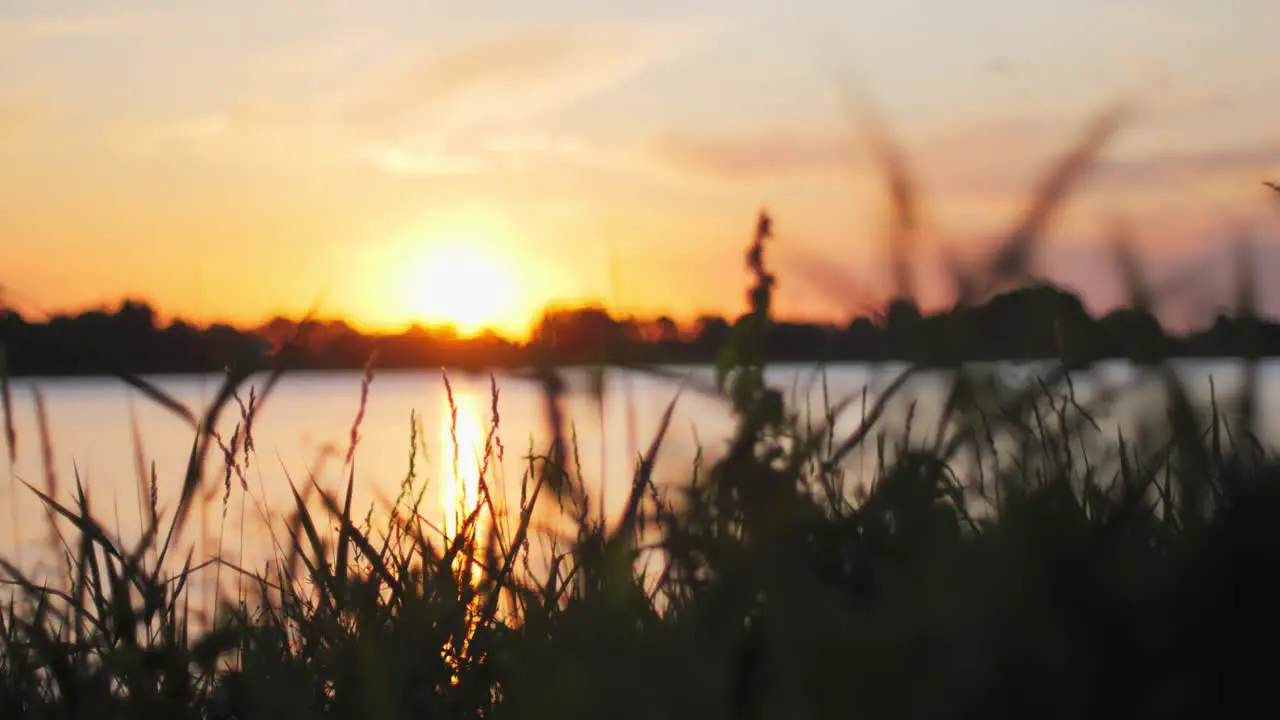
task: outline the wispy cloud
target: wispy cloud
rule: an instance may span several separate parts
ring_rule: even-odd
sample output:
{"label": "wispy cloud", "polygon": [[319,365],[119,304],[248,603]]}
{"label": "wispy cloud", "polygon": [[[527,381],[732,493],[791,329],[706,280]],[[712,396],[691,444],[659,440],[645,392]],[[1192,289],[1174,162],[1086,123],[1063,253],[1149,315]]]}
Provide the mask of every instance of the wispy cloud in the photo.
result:
{"label": "wispy cloud", "polygon": [[356,124],[393,132],[414,132],[430,127],[521,121],[614,86],[663,61],[669,60],[711,41],[716,26],[705,22],[635,25],[526,28],[477,40],[411,60],[355,103],[347,117]]}
{"label": "wispy cloud", "polygon": [[85,13],[87,14],[36,16],[13,18],[0,18],[0,51],[12,50],[45,41],[110,36],[129,32],[139,28],[139,18],[133,15],[119,14]]}
{"label": "wispy cloud", "polygon": [[[469,40],[447,48],[388,63],[367,63],[356,70],[344,65],[360,47],[368,47],[364,40],[307,41],[246,63],[245,81],[238,98],[220,108],[157,125],[137,123],[116,134],[132,149],[195,147],[228,163],[244,159],[260,163],[274,156],[279,162],[306,163],[320,159],[367,162],[393,175],[465,175],[494,170],[510,172],[552,161],[588,165],[601,162],[573,132],[540,130],[538,121],[557,109],[606,91],[652,67],[715,41],[717,25],[705,21],[644,24],[525,27]],[[314,77],[330,77],[333,89],[314,93]]]}
{"label": "wispy cloud", "polygon": [[[938,191],[972,194],[1021,192],[1072,139],[1071,128],[1063,123],[1025,117],[1009,116],[962,123],[905,138],[900,141],[919,177]],[[856,129],[827,124],[769,128],[718,134],[667,132],[650,146],[658,157],[680,171],[731,184],[759,179],[875,171],[865,147],[858,140]],[[1258,143],[1196,148],[1166,143],[1114,148],[1099,159],[1089,181],[1113,188],[1159,182],[1171,183],[1193,178],[1204,181],[1280,168],[1280,144]]]}
{"label": "wispy cloud", "polygon": [[374,31],[352,28],[339,35],[320,35],[301,39],[250,58],[240,68],[241,79],[247,84],[259,83],[263,91],[278,90],[281,84],[302,84],[314,89],[318,78],[343,77],[354,66],[358,66],[361,54],[369,52],[378,40]]}
{"label": "wispy cloud", "polygon": [[65,15],[5,15],[0,11],[0,141],[8,141],[49,124],[68,101],[63,87],[64,79],[56,70],[26,56],[29,51],[38,52],[60,42],[112,37],[136,30],[141,27],[138,16],[120,13],[106,14],[96,12]]}
{"label": "wispy cloud", "polygon": [[682,170],[719,179],[755,179],[849,169],[850,163],[861,156],[852,132],[820,127],[775,127],[746,133],[711,135],[697,135],[681,132],[670,132],[659,138],[655,144],[657,154]]}
{"label": "wispy cloud", "polygon": [[488,134],[460,135],[425,135],[389,143],[371,143],[364,155],[380,169],[390,174],[412,176],[455,176],[489,174],[509,177],[535,174],[544,182],[576,179],[580,183],[592,184],[623,178],[668,186],[686,184],[687,180],[667,166],[654,161],[653,155],[627,143],[590,140],[578,135],[535,130],[513,131]]}
{"label": "wispy cloud", "polygon": [[451,151],[445,148],[426,146],[416,147],[404,144],[374,145],[368,151],[368,158],[380,169],[393,174],[416,176],[455,176],[479,174],[492,167],[487,159],[481,157],[474,153],[463,153]]}
{"label": "wispy cloud", "polygon": [[1269,179],[1265,174],[1280,169],[1280,145],[1255,145],[1251,146],[1233,146],[1197,151],[1173,151],[1115,160],[1104,165],[1098,179],[1108,183],[1138,185],[1156,182],[1167,182],[1191,178],[1206,179],[1216,176],[1255,174],[1259,180]]}
{"label": "wispy cloud", "polygon": [[115,152],[148,156],[171,154],[217,165],[305,170],[328,165],[355,161],[361,155],[352,138],[339,126],[323,118],[295,117],[278,113],[274,108],[245,105],[231,110],[194,115],[175,120],[163,121],[135,117],[118,119],[104,128],[104,136]]}
{"label": "wispy cloud", "polygon": [[[686,172],[726,182],[829,173],[847,174],[852,170],[868,170],[873,160],[857,127],[851,124],[813,123],[698,134],[673,130],[660,135],[650,148],[660,159]],[[977,165],[994,171],[992,160],[1007,167],[1008,158],[1020,158],[1055,139],[1048,124],[1031,118],[1007,115],[989,115],[978,120],[959,122],[898,138],[909,159],[917,161],[926,175],[933,175],[940,169]]]}

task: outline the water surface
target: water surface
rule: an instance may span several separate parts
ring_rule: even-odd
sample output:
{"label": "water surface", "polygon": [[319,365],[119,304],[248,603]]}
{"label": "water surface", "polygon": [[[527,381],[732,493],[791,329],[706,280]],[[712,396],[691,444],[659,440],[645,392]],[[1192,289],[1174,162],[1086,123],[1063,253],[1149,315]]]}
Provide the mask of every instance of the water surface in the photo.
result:
{"label": "water surface", "polygon": [[[154,467],[161,510],[173,509],[191,451],[194,432],[185,422],[115,379],[21,379],[13,384],[18,459],[0,499],[0,517],[8,528],[0,534],[0,554],[29,561],[49,537],[44,508],[20,480],[44,488],[48,481],[42,460],[33,389],[43,394],[48,415],[57,498],[69,500],[77,475],[88,491],[96,514],[111,530],[135,537],[144,502],[133,439],[135,418],[140,438],[144,478]],[[427,482],[424,515],[448,527],[451,504],[473,495],[477,468],[495,407],[500,418],[494,453],[502,455],[496,473],[515,502],[525,455],[546,448],[545,405],[538,384],[508,375],[494,378],[499,397],[494,405],[490,377],[450,373],[456,424],[440,372],[387,372],[374,375],[361,423],[354,467],[357,514],[398,496],[410,462],[411,415],[420,418],[424,458],[417,456],[418,483]],[[287,374],[253,421],[255,452],[246,471],[247,493],[237,477],[226,483],[219,452],[212,458],[188,539],[197,559],[219,553],[257,567],[271,555],[271,538],[265,530],[293,508],[289,479],[302,489],[314,478],[322,487],[337,488],[347,475],[343,465],[361,398],[361,372]],[[587,371],[568,373],[567,411],[576,440],[576,457],[595,501],[613,514],[624,499],[636,457],[647,448],[663,412],[680,387],[676,380],[618,370],[607,373],[602,404],[592,395]],[[733,428],[726,401],[691,388],[713,381],[711,368],[674,368],[693,380],[682,393],[655,471],[659,482],[678,483],[688,477],[697,447],[714,458]],[[837,429],[846,433],[858,424],[864,404],[872,404],[898,368],[840,365],[824,368],[825,382],[813,366],[772,367],[767,379],[793,399],[793,407],[820,422],[824,399],[855,398]],[[920,375],[891,406],[886,426],[900,425],[914,402],[914,426],[927,433],[943,402],[949,376],[935,372]],[[1186,362],[1181,370],[1198,399],[1208,400],[1210,377],[1224,396],[1240,378],[1239,362]],[[174,376],[155,379],[157,385],[192,408],[202,408],[216,392],[218,377]],[[1267,362],[1261,370],[1262,428],[1269,439],[1280,438],[1275,399],[1280,399],[1280,364]],[[1098,384],[1131,381],[1137,372],[1123,363],[1109,363],[1079,381],[1084,393]],[[1153,393],[1136,392],[1103,422],[1120,423]],[[234,402],[221,419],[220,432],[229,438],[241,414]],[[1025,380],[1036,366],[1009,366],[1000,371]],[[865,472],[868,457],[853,456],[852,473]],[[453,434],[460,450],[457,475],[453,470]]]}

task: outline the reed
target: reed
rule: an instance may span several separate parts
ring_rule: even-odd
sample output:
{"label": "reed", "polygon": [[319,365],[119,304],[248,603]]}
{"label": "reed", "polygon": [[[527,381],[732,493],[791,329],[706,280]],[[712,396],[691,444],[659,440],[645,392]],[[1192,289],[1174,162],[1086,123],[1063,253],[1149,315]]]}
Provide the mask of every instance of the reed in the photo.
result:
{"label": "reed", "polygon": [[[541,366],[549,443],[524,455],[518,478],[501,478],[497,381],[475,499],[442,528],[423,515],[421,429],[411,416],[407,473],[384,521],[356,515],[352,499],[361,423],[374,368],[367,367],[345,458],[342,494],[323,488],[314,473],[290,482],[293,506],[273,537],[274,561],[259,571],[216,557],[204,564],[177,543],[184,523],[211,483],[204,470],[211,449],[223,453],[223,511],[237,491],[251,495],[244,471],[257,459],[252,426],[289,359],[241,401],[246,372],[232,367],[211,405],[198,414],[136,376],[125,377],[148,398],[191,422],[194,439],[178,505],[164,510],[135,429],[142,538],[130,547],[104,525],[78,477],[69,502],[60,499],[48,427],[41,421],[39,444],[50,469],[45,489],[29,488],[47,508],[58,577],[31,578],[16,561],[0,561],[12,597],[0,610],[0,716],[43,718],[550,718],[1059,717],[1201,717],[1275,710],[1269,654],[1280,642],[1280,462],[1257,435],[1257,355],[1243,354],[1247,370],[1238,398],[1199,408],[1158,348],[1137,348],[1133,361],[1163,384],[1164,409],[1113,436],[1093,421],[1115,394],[1080,399],[1074,383],[1087,369],[1063,360],[1024,389],[996,393],[974,368],[957,365],[938,428],[921,434],[911,414],[899,428],[886,425],[885,407],[915,371],[904,369],[879,397],[828,398],[818,417],[791,406],[766,381],[758,342],[771,323],[772,275],[764,252],[776,229],[763,214],[748,249],[749,305],[717,362],[717,388],[688,390],[722,394],[737,425],[723,452],[697,453],[685,482],[659,486],[653,475],[679,393],[637,464],[622,513],[612,519],[593,501],[560,400],[564,387],[555,367]],[[1025,277],[1049,216],[1119,122],[1109,109],[1049,174],[1025,214],[978,267],[956,269],[957,298],[966,303]],[[903,154],[879,133],[897,219],[889,242],[896,283],[908,294],[916,207]],[[193,581],[209,572],[230,572],[240,580],[211,617],[201,617]],[[1120,242],[1117,253],[1135,308],[1153,309],[1160,300]],[[875,458],[868,482],[854,482],[846,461],[856,451]],[[228,442],[211,430],[233,401],[242,417]],[[1256,317],[1255,283],[1242,273],[1239,315]],[[520,487],[514,508],[493,498],[506,479]],[[17,451],[5,381],[3,399],[9,453]],[[567,538],[541,529],[540,516],[571,526]],[[838,420],[860,407],[854,431],[837,433]]]}

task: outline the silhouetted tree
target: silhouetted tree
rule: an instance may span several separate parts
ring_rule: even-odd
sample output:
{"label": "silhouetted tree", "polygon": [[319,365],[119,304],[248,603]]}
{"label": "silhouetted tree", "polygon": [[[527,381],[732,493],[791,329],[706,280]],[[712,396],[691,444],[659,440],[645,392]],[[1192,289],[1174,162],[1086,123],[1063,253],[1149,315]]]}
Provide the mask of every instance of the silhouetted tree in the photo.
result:
{"label": "silhouetted tree", "polygon": [[[713,362],[732,332],[730,323],[720,316],[701,316],[684,334],[670,317],[616,319],[601,307],[551,309],[540,320],[529,343],[514,342],[491,333],[464,340],[445,328],[413,327],[400,334],[365,334],[341,320],[310,320],[304,325],[280,316],[250,331],[219,323],[203,329],[179,320],[161,328],[155,310],[145,302],[127,300],[113,310],[97,308],[32,323],[11,309],[0,314],[0,343],[5,346],[9,370],[14,375],[100,374],[124,370],[137,373],[220,371],[232,363],[255,360],[261,363],[299,336],[303,342],[293,360],[299,368],[359,370],[376,350],[379,366],[389,368],[451,367],[469,369],[528,366],[538,351],[552,362]],[[997,295],[983,305],[955,308],[926,315],[909,299],[895,300],[874,318],[857,317],[841,328],[809,323],[777,322],[766,333],[762,350],[774,361],[876,361],[896,359],[950,367],[965,360],[1064,358],[1082,362],[1113,357],[1143,360],[1163,355],[1201,356],[1280,355],[1280,325],[1266,320],[1252,324],[1222,315],[1206,330],[1180,337],[1167,334],[1153,314],[1131,309],[1117,310],[1095,321],[1077,295],[1044,282]]]}
{"label": "silhouetted tree", "polygon": [[563,361],[570,362],[602,361],[613,357],[626,341],[625,328],[602,308],[595,307],[566,310],[551,310],[544,314],[533,333],[533,342]]}

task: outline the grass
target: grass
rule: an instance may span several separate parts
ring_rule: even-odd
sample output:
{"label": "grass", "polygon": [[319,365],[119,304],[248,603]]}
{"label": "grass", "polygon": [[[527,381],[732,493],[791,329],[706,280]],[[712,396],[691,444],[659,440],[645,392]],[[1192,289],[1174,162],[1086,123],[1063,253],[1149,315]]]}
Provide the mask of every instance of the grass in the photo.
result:
{"label": "grass", "polygon": [[[1113,437],[1093,420],[1113,396],[1079,397],[1070,366],[1058,365],[1025,390],[994,392],[973,368],[958,367],[937,428],[885,427],[885,408],[915,370],[907,367],[879,397],[829,398],[819,418],[790,407],[765,382],[758,342],[770,323],[773,282],[764,257],[773,224],[763,215],[748,253],[749,308],[717,362],[717,388],[731,403],[737,430],[710,462],[698,456],[685,483],[658,485],[652,475],[675,406],[638,460],[622,513],[606,518],[579,464],[555,367],[539,368],[545,400],[547,442],[522,458],[518,498],[508,504],[500,493],[497,388],[476,496],[443,529],[424,517],[418,428],[411,423],[409,469],[386,521],[360,516],[352,502],[360,425],[372,369],[366,371],[344,466],[345,488],[331,494],[313,478],[289,479],[294,505],[272,537],[275,559],[266,569],[241,568],[219,558],[203,565],[177,543],[193,509],[219,479],[224,510],[256,455],[251,427],[287,363],[242,400],[246,373],[234,368],[208,408],[197,414],[137,377],[128,381],[193,425],[191,459],[177,507],[165,513],[137,442],[142,540],[127,545],[96,515],[88,489],[76,478],[68,500],[51,471],[36,493],[50,512],[50,546],[62,560],[62,575],[46,582],[3,562],[12,597],[0,611],[0,716],[40,718],[650,718],[1165,717],[1254,716],[1276,708],[1269,655],[1280,643],[1280,462],[1256,437],[1257,378],[1250,358],[1239,398],[1195,408],[1170,364],[1155,356],[1137,358],[1164,391],[1164,408]],[[983,267],[956,270],[959,299],[967,303],[1024,275],[1048,217],[1117,122],[1109,112],[1047,178],[1031,209]],[[897,218],[893,247],[911,247],[915,207],[901,153],[880,133]],[[209,572],[239,578],[212,618],[200,615],[195,582]],[[1158,301],[1134,263],[1120,252],[1135,307],[1152,308]],[[876,460],[868,483],[854,482],[845,460],[867,450]],[[211,431],[224,411],[241,415],[229,440]],[[1241,281],[1240,315],[1254,317],[1253,289]],[[837,434],[838,419],[860,407],[855,430]],[[204,476],[209,455],[223,458],[221,478]],[[566,537],[538,529],[556,519],[573,529]],[[47,460],[52,451],[42,424],[40,444]],[[909,292],[900,257],[894,273]]]}

